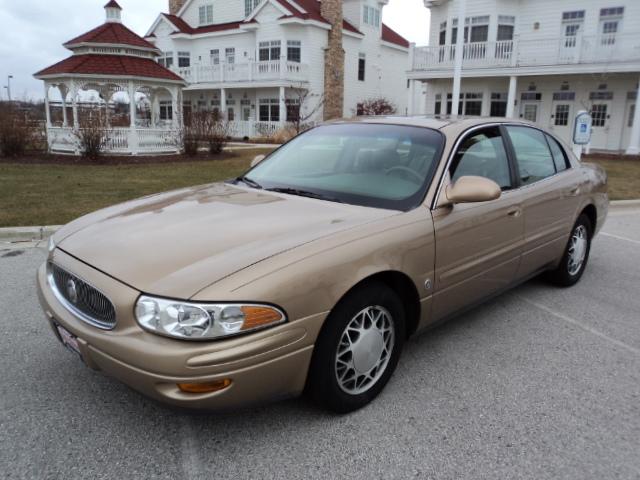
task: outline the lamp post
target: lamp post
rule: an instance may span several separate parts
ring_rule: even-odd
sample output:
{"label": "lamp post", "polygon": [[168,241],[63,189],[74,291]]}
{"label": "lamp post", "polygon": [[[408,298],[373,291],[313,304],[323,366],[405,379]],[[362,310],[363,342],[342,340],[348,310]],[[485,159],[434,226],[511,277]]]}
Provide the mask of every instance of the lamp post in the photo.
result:
{"label": "lamp post", "polygon": [[7,89],[7,93],[9,102],[11,102],[11,79],[13,79],[13,77],[12,75],[8,75],[7,80],[7,85],[5,88]]}

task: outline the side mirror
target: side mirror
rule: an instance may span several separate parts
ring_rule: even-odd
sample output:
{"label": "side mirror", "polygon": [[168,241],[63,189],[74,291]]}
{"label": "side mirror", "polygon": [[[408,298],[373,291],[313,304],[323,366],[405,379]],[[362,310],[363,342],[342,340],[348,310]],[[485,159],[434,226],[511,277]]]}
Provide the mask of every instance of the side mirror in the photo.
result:
{"label": "side mirror", "polygon": [[465,203],[485,202],[495,200],[501,198],[501,188],[497,183],[484,177],[472,176],[463,176],[456,181],[453,185],[449,185],[445,191],[447,200],[452,204]]}
{"label": "side mirror", "polygon": [[250,166],[253,168],[254,167],[264,160],[266,157],[266,155],[257,155],[252,161]]}

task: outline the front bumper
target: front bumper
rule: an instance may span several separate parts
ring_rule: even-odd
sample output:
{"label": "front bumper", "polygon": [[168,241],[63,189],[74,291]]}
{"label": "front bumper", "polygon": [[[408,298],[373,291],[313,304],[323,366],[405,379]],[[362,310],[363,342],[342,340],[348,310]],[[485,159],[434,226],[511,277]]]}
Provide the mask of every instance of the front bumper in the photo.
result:
{"label": "front bumper", "polygon": [[[183,407],[207,409],[230,409],[298,395],[304,388],[314,343],[327,314],[320,314],[293,321],[268,330],[230,339],[207,342],[193,342],[164,338],[142,330],[133,317],[134,304],[140,292],[92,268],[57,249],[52,257],[55,263],[108,294],[116,309],[117,326],[111,331],[100,330],[82,321],[63,306],[55,296],[47,281],[46,264],[39,269],[37,277],[39,300],[52,327],[57,323],[76,336],[83,361],[91,368],[103,371],[142,393],[163,402]],[[207,383],[231,378],[231,386],[218,392],[198,394],[181,392],[177,383]]]}

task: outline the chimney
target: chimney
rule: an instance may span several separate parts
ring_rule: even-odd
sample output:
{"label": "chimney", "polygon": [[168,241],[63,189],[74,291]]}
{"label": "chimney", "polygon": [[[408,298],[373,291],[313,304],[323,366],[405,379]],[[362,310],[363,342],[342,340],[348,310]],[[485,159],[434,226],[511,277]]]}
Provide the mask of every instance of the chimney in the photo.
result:
{"label": "chimney", "polygon": [[325,53],[324,92],[324,120],[340,118],[344,117],[344,74],[345,52],[343,46],[343,9],[342,0],[321,0],[321,15],[330,23],[331,27],[328,36],[328,45]]}
{"label": "chimney", "polygon": [[173,15],[177,15],[180,10],[184,5],[187,1],[188,0],[169,0],[169,13]]}

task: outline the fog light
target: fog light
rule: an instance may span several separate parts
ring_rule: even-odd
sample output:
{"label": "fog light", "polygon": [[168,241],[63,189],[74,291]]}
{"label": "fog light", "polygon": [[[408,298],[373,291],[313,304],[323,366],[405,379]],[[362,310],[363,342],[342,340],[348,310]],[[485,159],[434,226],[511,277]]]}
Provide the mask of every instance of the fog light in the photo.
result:
{"label": "fog light", "polygon": [[178,388],[183,392],[188,393],[202,394],[203,393],[210,393],[222,390],[227,388],[231,385],[232,381],[231,379],[225,379],[221,380],[208,383],[181,383],[177,384]]}

